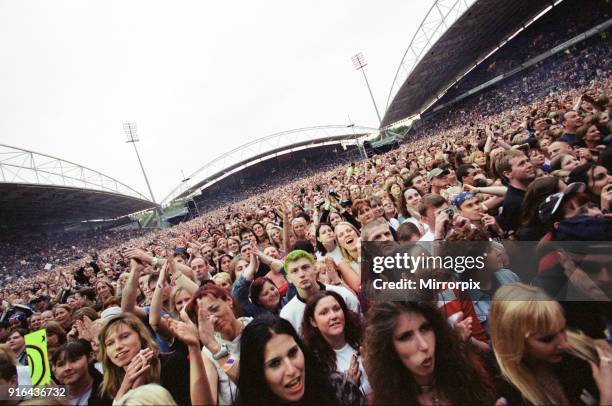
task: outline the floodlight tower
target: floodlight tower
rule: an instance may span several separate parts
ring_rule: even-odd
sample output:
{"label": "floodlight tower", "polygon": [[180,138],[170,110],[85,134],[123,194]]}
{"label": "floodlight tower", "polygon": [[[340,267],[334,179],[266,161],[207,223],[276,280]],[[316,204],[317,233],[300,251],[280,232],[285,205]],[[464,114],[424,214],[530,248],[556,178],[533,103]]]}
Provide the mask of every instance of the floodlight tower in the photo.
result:
{"label": "floodlight tower", "polygon": [[352,61],[354,66],[356,70],[361,70],[365,81],[375,109],[375,111],[379,121],[379,126],[382,121],[376,103],[370,86],[364,69],[367,63],[361,51],[352,57]]}
{"label": "floodlight tower", "polygon": [[[141,159],[136,146],[136,142],[139,142],[139,138],[137,132],[137,128],[136,123],[130,122],[128,123],[123,123],[123,129],[126,136],[126,143],[132,143],[139,163],[144,176],[145,180],[147,186],[153,203],[156,203],[154,195]],[[162,213],[159,208],[160,207],[156,207],[156,212],[160,217]],[[160,220],[160,226],[161,224],[161,217]]]}

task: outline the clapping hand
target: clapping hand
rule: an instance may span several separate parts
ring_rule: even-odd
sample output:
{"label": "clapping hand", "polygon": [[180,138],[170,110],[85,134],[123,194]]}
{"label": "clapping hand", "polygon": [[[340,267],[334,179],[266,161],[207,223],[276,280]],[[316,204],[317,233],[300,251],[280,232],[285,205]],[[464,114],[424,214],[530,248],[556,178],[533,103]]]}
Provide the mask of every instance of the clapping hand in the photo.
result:
{"label": "clapping hand", "polygon": [[146,374],[149,370],[151,366],[151,361],[156,354],[151,349],[147,348],[141,350],[131,361],[126,370],[121,386],[116,394],[116,398],[119,399],[125,395],[130,390],[138,387],[146,383]]}
{"label": "clapping hand", "polygon": [[178,339],[182,341],[188,346],[198,347],[199,350],[200,343],[198,330],[198,326],[196,326],[186,313],[185,308],[183,308],[180,313],[180,321],[169,318],[168,323],[169,327],[172,332]]}
{"label": "clapping hand", "polygon": [[463,312],[458,312],[458,320],[454,323],[453,328],[458,334],[462,342],[468,341],[472,334],[472,317],[464,318]]}
{"label": "clapping hand", "polygon": [[350,365],[346,373],[348,377],[355,385],[359,385],[361,374],[360,366],[359,357],[358,353],[354,353],[353,357],[352,357]]}
{"label": "clapping hand", "polygon": [[201,342],[214,354],[220,350],[220,346],[217,341],[214,335],[214,327],[213,323],[211,319],[212,318],[207,309],[204,300],[200,298],[196,299],[197,307],[198,332]]}

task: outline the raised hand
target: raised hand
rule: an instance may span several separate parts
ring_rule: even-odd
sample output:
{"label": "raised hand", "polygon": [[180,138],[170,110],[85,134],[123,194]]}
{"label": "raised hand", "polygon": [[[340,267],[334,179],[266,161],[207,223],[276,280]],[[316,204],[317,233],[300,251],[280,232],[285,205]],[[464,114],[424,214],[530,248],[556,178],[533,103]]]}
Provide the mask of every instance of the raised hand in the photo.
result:
{"label": "raised hand", "polygon": [[350,365],[346,373],[348,377],[354,384],[359,385],[361,374],[360,366],[359,357],[357,353],[355,353],[352,358],[351,361]]}
{"label": "raised hand", "polygon": [[342,281],[338,273],[338,269],[336,264],[332,257],[326,256],[324,260],[326,270],[326,274],[328,282],[328,283],[333,284],[335,284]]}
{"label": "raised hand", "polygon": [[92,342],[96,339],[101,329],[101,327],[98,323],[94,323],[88,316],[84,316],[81,320],[76,320],[75,325],[79,335],[79,338]]}
{"label": "raised hand", "polygon": [[214,335],[214,327],[209,314],[207,310],[204,302],[202,298],[196,300],[197,305],[197,309],[198,331],[201,342],[214,354],[220,350],[220,346],[216,339]]}
{"label": "raised hand", "polygon": [[168,323],[169,327],[172,332],[178,339],[182,341],[188,346],[197,346],[199,350],[200,343],[198,329],[198,327],[191,321],[183,308],[180,313],[181,321],[172,319],[168,319]]}
{"label": "raised hand", "polygon": [[147,253],[140,249],[134,248],[129,248],[124,253],[125,257],[131,260],[135,260],[138,262],[147,264],[151,264],[152,259],[151,256],[147,254]]}
{"label": "raised hand", "polygon": [[251,281],[259,268],[260,262],[259,257],[255,254],[256,250],[256,248],[252,250],[251,251],[249,261],[250,261],[248,266],[246,268],[243,273],[244,278],[248,281]]}
{"label": "raised hand", "polygon": [[599,364],[597,365],[589,360],[592,369],[593,377],[600,391],[600,404],[612,404],[612,350],[606,342],[595,345],[599,360]]}
{"label": "raised hand", "polygon": [[463,312],[459,312],[459,317],[457,322],[453,325],[453,329],[457,332],[461,340],[465,342],[471,337],[472,333],[472,318],[470,317],[464,319],[464,315]]}
{"label": "raised hand", "polygon": [[119,399],[130,390],[146,383],[146,374],[149,370],[151,366],[150,363],[155,354],[152,350],[147,348],[140,351],[139,354],[134,357],[128,366],[120,388],[116,394],[116,398]]}
{"label": "raised hand", "polygon": [[612,184],[608,184],[602,188],[601,193],[600,201],[601,205],[600,206],[605,212],[609,213],[612,209]]}

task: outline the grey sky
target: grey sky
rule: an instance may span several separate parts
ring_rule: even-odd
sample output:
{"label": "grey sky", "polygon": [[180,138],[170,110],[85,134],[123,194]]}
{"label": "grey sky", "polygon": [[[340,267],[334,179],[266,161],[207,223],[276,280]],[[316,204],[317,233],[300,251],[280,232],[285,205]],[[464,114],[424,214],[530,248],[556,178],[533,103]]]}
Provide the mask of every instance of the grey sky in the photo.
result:
{"label": "grey sky", "polygon": [[280,1],[274,0],[217,2],[207,1],[100,1],[0,0],[0,142],[52,155],[88,166],[118,179],[146,194],[146,188],[132,148],[123,141],[122,122],[136,121],[142,141],[138,145],[158,202],[181,180],[180,168],[188,175],[218,154],[270,133],[311,125],[347,124],[349,115],[355,124],[377,127],[377,120],[361,74],[353,69],[350,57],[361,50],[370,64],[366,68],[381,114],[398,64],[411,38],[433,1]]}

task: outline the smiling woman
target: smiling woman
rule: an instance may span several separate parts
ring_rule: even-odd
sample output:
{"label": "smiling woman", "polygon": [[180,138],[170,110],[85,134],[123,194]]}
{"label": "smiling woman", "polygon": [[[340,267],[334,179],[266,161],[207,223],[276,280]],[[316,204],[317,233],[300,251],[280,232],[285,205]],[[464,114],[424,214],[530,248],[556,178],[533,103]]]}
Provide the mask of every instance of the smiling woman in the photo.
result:
{"label": "smiling woman", "polygon": [[122,313],[109,318],[104,325],[99,335],[100,343],[100,351],[99,358],[103,364],[104,376],[101,388],[101,395],[119,399],[129,391],[147,383],[160,383],[169,390],[179,404],[189,403],[189,388],[184,385],[189,375],[189,362],[178,352],[160,355],[158,347],[145,326],[134,314]]}
{"label": "smiling woman", "polygon": [[72,404],[86,405],[97,405],[108,404],[113,401],[106,396],[103,398],[98,397],[98,390],[102,382],[103,376],[94,366],[91,345],[86,340],[77,340],[65,344],[60,347],[51,359],[54,375],[60,384],[67,386],[68,390],[68,395]]}
{"label": "smiling woman", "polygon": [[304,317],[302,323],[302,336],[307,347],[313,351],[318,357],[331,370],[343,373],[355,384],[359,386],[361,390],[367,396],[371,390],[359,351],[362,341],[362,334],[361,323],[358,315],[347,308],[345,301],[338,293],[331,291],[321,291],[309,298],[304,311]]}

